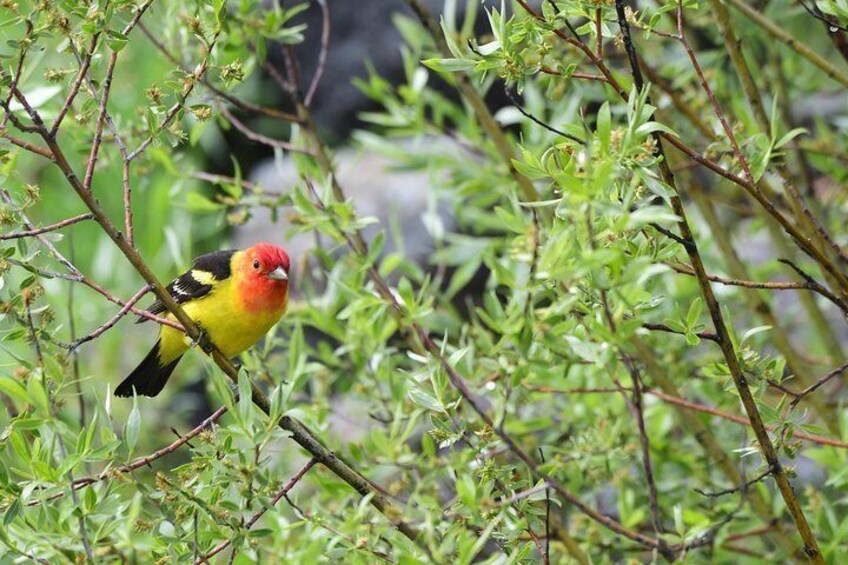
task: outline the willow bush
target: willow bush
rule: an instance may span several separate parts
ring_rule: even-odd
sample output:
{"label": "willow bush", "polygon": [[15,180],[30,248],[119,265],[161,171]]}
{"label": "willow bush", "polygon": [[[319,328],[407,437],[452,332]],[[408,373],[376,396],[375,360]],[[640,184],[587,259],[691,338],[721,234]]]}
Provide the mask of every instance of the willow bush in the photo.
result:
{"label": "willow bush", "polygon": [[[0,560],[11,563],[554,562],[844,562],[846,555],[844,381],[848,292],[845,89],[848,84],[848,15],[840,1],[708,2],[447,2],[440,18],[416,0],[393,17],[402,35],[403,85],[371,73],[356,84],[380,109],[364,113],[352,143],[430,178],[432,206],[421,214],[434,245],[423,265],[406,254],[402,229],[359,214],[309,108],[323,72],[303,77],[293,47],[303,40],[302,9],[333,10],[332,2],[297,5],[239,1],[67,0],[60,2],[3,1],[0,7],[0,198],[0,400]],[[180,367],[175,381],[198,379],[211,408],[173,384],[158,399],[114,399],[111,390],[152,339],[152,324],[131,324],[155,293],[193,341],[199,332],[161,286],[201,252],[226,246],[228,226],[249,223],[260,207],[289,220],[274,244],[297,232],[314,234],[318,243],[299,263],[298,298],[269,338],[234,364],[213,350]],[[235,161],[230,176],[205,172],[205,155],[220,153],[225,132],[295,165],[297,182],[259,187]],[[329,28],[317,57],[332,56],[334,30]]]}

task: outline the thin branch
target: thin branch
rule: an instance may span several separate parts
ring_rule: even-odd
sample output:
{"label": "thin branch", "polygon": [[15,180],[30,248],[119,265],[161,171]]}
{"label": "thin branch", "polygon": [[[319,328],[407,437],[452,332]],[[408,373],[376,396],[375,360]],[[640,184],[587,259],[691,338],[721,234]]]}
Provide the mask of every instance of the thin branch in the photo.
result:
{"label": "thin branch", "polygon": [[[243,100],[213,85],[205,75],[200,80],[201,84],[220,98],[243,110],[292,123],[298,123],[297,117],[292,114],[271,108],[266,107]],[[142,22],[139,27],[143,33],[164,56],[184,73],[189,74],[189,69],[183,65],[175,55],[168,51],[167,47],[150,32]]]}
{"label": "thin branch", "polygon": [[227,109],[225,105],[220,105],[219,108],[224,117],[240,132],[249,140],[271,147],[291,152],[306,154],[312,154],[307,150],[296,146],[289,142],[274,139],[258,133],[250,129],[237,118]]}
{"label": "thin branch", "polygon": [[118,313],[105,323],[89,334],[80,338],[76,339],[72,342],[68,344],[59,344],[70,351],[74,351],[81,345],[98,337],[114,326],[119,321],[130,312],[134,305],[153,288],[148,284],[143,286],[135,295],[128,300]]}
{"label": "thin branch", "polygon": [[[675,194],[671,199],[673,211],[680,218],[678,222],[681,237],[692,243],[686,250],[693,268],[696,273],[700,289],[716,331],[725,361],[744,408],[748,416],[764,458],[770,469],[786,506],[804,544],[804,552],[810,560],[816,563],[824,563],[817,541],[786,473],[781,464],[744,374],[720,306],[712,290],[701,258],[671,171],[665,157],[662,141],[659,135],[654,134],[656,145],[655,153],[660,157],[659,166],[664,182],[675,189]],[[618,23],[624,38],[624,45],[627,52],[635,87],[640,92],[644,87],[642,75],[631,37],[623,0],[615,0]]]}
{"label": "thin branch", "polygon": [[[676,330],[664,324],[650,323],[644,323],[641,327],[653,331],[657,331],[682,335],[686,335],[686,333],[682,331]],[[717,334],[710,332],[703,331],[694,333],[700,338],[717,343],[719,342],[719,338]]]}
{"label": "thin branch", "polygon": [[848,74],[833,65],[808,46],[806,42],[798,40],[781,27],[741,0],[727,0],[729,4],[741,12],[747,18],[780,42],[786,45],[820,69],[829,77],[845,86],[848,86]]}
{"label": "thin branch", "polygon": [[[281,499],[285,497],[311,468],[319,462],[314,456],[295,474],[271,500],[268,505],[255,512],[253,515],[243,527],[244,530],[249,530],[269,509],[274,507]],[[212,550],[196,559],[194,563],[198,565],[216,555],[225,549],[232,543],[233,539],[228,539],[218,545]]]}
{"label": "thin branch", "polygon": [[[158,459],[176,450],[221,418],[228,410],[226,406],[222,406],[190,431],[169,445],[160,449],[149,455],[139,458],[128,464],[112,469],[107,469],[97,475],[79,478],[73,481],[72,487],[75,491],[95,483],[116,478],[121,475],[132,472],[139,468],[150,465]],[[66,492],[59,492],[42,500],[31,501],[26,505],[31,506],[63,497]]]}
{"label": "thin branch", "polygon": [[828,373],[810,386],[799,392],[794,394],[794,398],[789,405],[789,411],[794,410],[797,405],[808,395],[814,392],[819,388],[831,380],[848,370],[848,361]]}
{"label": "thin branch", "polygon": [[309,107],[323,75],[325,69],[329,47],[330,23],[329,3],[328,0],[318,0],[322,13],[322,30],[320,47],[317,67],[303,101],[305,106]]}
{"label": "thin branch", "polygon": [[570,134],[566,133],[551,126],[533,115],[524,109],[520,101],[515,96],[509,88],[505,86],[504,90],[508,98],[516,109],[524,116],[542,127],[558,135],[566,138],[582,145],[587,143],[583,140]]}
{"label": "thin branch", "polygon": [[798,274],[810,287],[811,289],[820,294],[832,302],[845,313],[848,314],[848,302],[837,296],[818,282],[792,261],[788,259],[782,258],[777,261],[785,264]]}
{"label": "thin branch", "polygon": [[[103,128],[107,117],[107,104],[117,60],[118,52],[112,51],[103,82],[103,90],[100,101],[99,111],[94,138],[91,147],[87,164],[83,185],[85,189],[90,191],[93,180],[94,171],[97,161],[101,144]],[[128,175],[124,174],[123,179],[126,194],[126,185],[129,181]],[[121,156],[126,156],[123,152]]]}
{"label": "thin branch", "polygon": [[127,161],[132,161],[142,154],[153,141],[156,134],[168,127],[178,114],[184,107],[187,99],[193,91],[197,83],[201,80],[208,70],[209,60],[216,43],[221,30],[218,30],[206,46],[206,52],[201,62],[194,71],[188,73],[182,91],[177,100],[168,111],[161,123],[157,126],[156,131],[149,136],[133,151],[126,158]]}
{"label": "thin branch", "polygon": [[92,213],[85,213],[44,227],[15,233],[5,234],[0,234],[0,240],[9,240],[37,236],[49,232],[58,230],[82,221],[88,220],[93,218]]}
{"label": "thin branch", "polygon": [[28,50],[30,36],[32,32],[33,26],[31,21],[28,18],[25,22],[25,29],[24,40],[16,68],[15,72],[12,78],[9,91],[0,105],[4,108],[4,114],[0,126],[0,130],[5,130],[8,121],[15,118],[10,110],[9,105],[13,97],[13,89],[19,84]]}
{"label": "thin branch", "polygon": [[86,76],[90,67],[101,33],[97,32],[92,37],[90,41],[88,50],[79,69],[77,76],[72,85],[72,87],[50,129],[50,135],[55,136],[61,126],[62,122],[73,103]]}
{"label": "thin branch", "polygon": [[[684,408],[718,417],[732,422],[751,427],[751,422],[745,418],[724,412],[715,408],[678,397],[653,388],[644,388],[643,392],[657,397],[666,402]],[[621,389],[598,387],[561,389],[553,387],[523,385],[528,389],[536,392],[554,394],[588,394],[592,393],[609,394],[618,394]],[[821,445],[825,445],[848,450],[848,443],[819,435],[799,431],[794,433],[795,438]],[[775,431],[778,427],[774,425],[766,426],[769,431]],[[625,391],[631,389],[624,386]]]}
{"label": "thin branch", "polygon": [[[47,149],[33,144],[9,134],[6,130],[0,129],[0,137],[6,139],[11,143],[28,151],[51,160],[53,159],[52,153]],[[4,117],[10,115],[5,113],[4,113]],[[0,106],[2,106],[1,102]]]}
{"label": "thin branch", "polygon": [[751,486],[763,480],[772,474],[772,468],[768,468],[756,477],[735,487],[719,491],[712,492],[703,490],[695,487],[693,490],[706,497],[718,497],[746,490]]}

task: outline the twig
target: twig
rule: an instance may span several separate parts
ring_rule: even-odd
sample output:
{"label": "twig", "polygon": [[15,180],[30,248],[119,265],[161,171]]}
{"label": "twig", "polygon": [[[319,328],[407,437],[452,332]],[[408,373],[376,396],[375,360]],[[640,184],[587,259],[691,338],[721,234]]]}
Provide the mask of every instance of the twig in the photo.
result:
{"label": "twig", "polygon": [[[190,431],[172,443],[146,456],[139,458],[128,464],[112,469],[107,469],[97,475],[79,478],[73,481],[72,488],[75,491],[95,483],[114,478],[119,475],[130,473],[141,467],[148,466],[153,462],[162,457],[173,452],[206,429],[222,417],[228,410],[226,406],[222,406]],[[34,506],[44,502],[54,500],[64,496],[65,492],[59,492],[42,500],[31,501],[26,505]]]}
{"label": "twig", "polygon": [[15,233],[5,234],[0,234],[0,240],[9,240],[40,235],[48,232],[55,231],[82,221],[92,219],[93,215],[90,213],[85,213],[44,227]]}
{"label": "twig", "polygon": [[[292,114],[271,108],[266,107],[243,100],[229,93],[224,91],[212,84],[206,76],[200,78],[201,84],[220,98],[243,110],[282,120],[287,122],[294,123],[298,122],[297,117]],[[174,54],[168,51],[167,47],[150,32],[142,22],[139,27],[143,33],[163,55],[183,72],[189,74],[190,70],[181,63]]]}
{"label": "twig", "polygon": [[[317,458],[313,457],[297,472],[271,500],[268,505],[255,512],[242,529],[249,530],[269,509],[274,507],[280,499],[287,496],[289,492],[311,468],[319,462]],[[221,552],[232,543],[233,539],[228,539],[218,545],[209,552],[196,559],[194,563],[198,565]]]}
{"label": "twig", "polygon": [[62,122],[74,101],[90,67],[101,33],[97,32],[91,38],[89,45],[88,51],[83,59],[83,62],[73,83],[70,93],[66,98],[61,109],[56,117],[50,130],[50,135],[55,136],[61,126]]}
{"label": "twig", "polygon": [[828,373],[811,385],[798,393],[795,393],[794,397],[789,406],[789,411],[794,410],[797,405],[808,395],[814,392],[819,388],[848,369],[848,361]]}
{"label": "twig", "polygon": [[295,152],[309,155],[311,153],[307,150],[296,146],[289,142],[274,139],[258,133],[249,128],[237,118],[222,104],[219,109],[225,118],[240,132],[248,139],[257,143],[291,152]]}
{"label": "twig", "polygon": [[729,4],[744,14],[747,18],[780,42],[785,44],[824,72],[829,77],[837,81],[843,85],[848,87],[848,74],[834,66],[813,50],[804,42],[797,39],[753,8],[741,0],[728,0]]}
{"label": "twig", "polygon": [[[546,503],[545,522],[545,541],[544,564],[547,565],[550,563],[550,514],[551,508],[550,491],[548,487],[545,490]],[[540,459],[543,464],[545,463],[545,456],[542,448],[540,446],[539,451]]]}
{"label": "twig", "polygon": [[309,107],[324,73],[329,47],[330,23],[330,15],[329,11],[328,0],[318,0],[322,13],[322,28],[321,41],[318,59],[317,67],[303,101],[305,106]]}
{"label": "twig", "polygon": [[844,312],[848,315],[848,302],[832,293],[825,287],[819,283],[791,260],[782,258],[777,261],[788,266],[798,274],[803,279],[804,279],[811,289],[820,294],[832,302]]}
{"label": "twig", "polygon": [[515,96],[509,88],[505,86],[504,91],[508,98],[513,105],[522,115],[544,128],[558,135],[566,138],[582,145],[587,144],[584,140],[555,128],[536,117],[524,109],[520,101]]}
{"label": "twig", "polygon": [[751,486],[763,480],[772,474],[772,469],[768,468],[756,477],[735,487],[719,491],[712,492],[703,490],[695,487],[693,490],[706,497],[718,497],[737,492],[746,490]]}
{"label": "twig", "polygon": [[[682,335],[686,335],[685,332],[676,330],[664,324],[652,323],[644,323],[641,327],[653,331],[658,331]],[[717,334],[710,332],[703,331],[694,333],[700,338],[717,343],[719,342],[719,338]]]}
{"label": "twig", "polygon": [[[686,250],[697,277],[700,289],[715,327],[725,361],[755,434],[763,455],[769,467],[788,510],[804,543],[804,553],[815,563],[824,563],[816,538],[810,527],[786,473],[782,466],[744,375],[720,307],[707,278],[700,254],[691,231],[680,196],[677,192],[671,199],[673,210],[678,217],[681,236],[692,243]],[[631,38],[623,0],[616,0],[615,5],[619,26],[624,37],[624,44],[630,61],[631,71],[636,89],[641,92],[644,86],[641,72]],[[668,185],[676,188],[674,178],[664,157],[664,150],[660,136],[655,134],[657,156],[661,157],[659,164],[663,179]]]}
{"label": "twig", "polygon": [[87,335],[75,340],[68,344],[59,344],[63,347],[69,350],[69,352],[73,352],[81,345],[98,337],[111,328],[127,314],[140,299],[153,288],[148,284],[143,286],[136,294],[127,301],[118,313],[105,323],[100,326],[95,330]]}
{"label": "twig", "polygon": [[[678,397],[653,388],[644,388],[643,392],[657,397],[666,402],[691,410],[712,415],[742,425],[751,426],[750,421],[742,417],[727,413],[712,407]],[[555,387],[535,386],[523,385],[529,390],[542,393],[555,394],[616,394],[620,392],[620,388],[600,387],[587,387],[560,389]],[[805,433],[800,431],[793,434],[796,438],[821,445],[826,445],[843,449],[848,449],[848,443],[819,435]],[[778,427],[774,425],[766,426],[769,431],[775,431]],[[626,390],[632,390],[631,388],[622,387]]]}

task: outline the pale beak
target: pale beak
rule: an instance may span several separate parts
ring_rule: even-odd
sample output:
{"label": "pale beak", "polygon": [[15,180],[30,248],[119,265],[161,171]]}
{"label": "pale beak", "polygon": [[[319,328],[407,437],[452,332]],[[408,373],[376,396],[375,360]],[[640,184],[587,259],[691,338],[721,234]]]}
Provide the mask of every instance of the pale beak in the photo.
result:
{"label": "pale beak", "polygon": [[282,266],[278,266],[277,268],[272,271],[268,273],[267,277],[273,280],[286,281],[288,280],[288,276]]}

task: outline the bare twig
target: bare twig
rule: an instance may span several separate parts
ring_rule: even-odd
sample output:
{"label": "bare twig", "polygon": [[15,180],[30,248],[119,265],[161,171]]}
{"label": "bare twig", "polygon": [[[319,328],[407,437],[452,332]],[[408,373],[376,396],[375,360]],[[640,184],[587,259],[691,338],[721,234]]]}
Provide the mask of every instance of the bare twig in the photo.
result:
{"label": "bare twig", "polygon": [[798,393],[794,393],[794,397],[789,406],[789,411],[794,410],[797,405],[808,395],[814,392],[819,388],[844,372],[848,369],[848,361],[828,373],[811,385]]}
{"label": "bare twig", "polygon": [[144,285],[136,294],[127,301],[118,313],[105,323],[100,326],[95,330],[87,335],[75,340],[68,344],[60,344],[64,347],[73,352],[81,345],[98,337],[114,326],[121,319],[130,312],[134,305],[146,294],[153,288],[149,285]]}
{"label": "bare twig", "polygon": [[312,154],[307,150],[296,146],[289,142],[274,139],[258,133],[249,128],[237,118],[222,103],[219,108],[224,117],[240,132],[249,140],[271,147],[287,151],[308,154]]}
{"label": "bare twig", "polygon": [[0,240],[9,240],[35,236],[58,230],[82,221],[92,219],[93,215],[89,213],[85,213],[61,221],[50,225],[39,228],[16,233],[4,234],[0,234]]}
{"label": "bare twig", "polygon": [[327,56],[329,49],[330,21],[329,4],[328,0],[318,0],[322,13],[322,28],[321,41],[318,59],[317,67],[308,89],[304,97],[304,105],[309,108],[313,97],[323,76],[326,64]]}
{"label": "bare twig", "polygon": [[712,492],[703,490],[695,487],[693,490],[706,497],[718,497],[746,490],[751,486],[763,480],[772,474],[772,469],[768,468],[756,477],[738,486],[719,491]]}
{"label": "bare twig", "polygon": [[582,145],[587,144],[584,140],[555,128],[536,117],[527,111],[508,87],[506,86],[504,90],[508,98],[515,108],[524,116],[547,130],[560,136],[573,141]]}
{"label": "bare twig", "polygon": [[[713,407],[705,405],[678,397],[653,388],[644,388],[642,392],[655,396],[668,403],[690,410],[712,415],[732,422],[751,427],[751,422],[745,418],[724,412]],[[553,387],[533,386],[523,385],[528,389],[536,392],[558,394],[616,394],[620,392],[620,388],[600,387],[589,387],[561,389]],[[794,433],[795,438],[813,443],[835,447],[842,449],[848,449],[848,443],[819,435],[799,431]],[[769,431],[775,431],[777,426],[770,425],[766,426]],[[625,386],[623,390],[633,390]]]}

